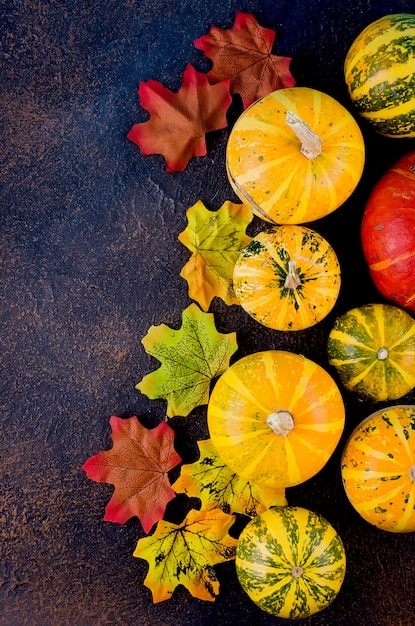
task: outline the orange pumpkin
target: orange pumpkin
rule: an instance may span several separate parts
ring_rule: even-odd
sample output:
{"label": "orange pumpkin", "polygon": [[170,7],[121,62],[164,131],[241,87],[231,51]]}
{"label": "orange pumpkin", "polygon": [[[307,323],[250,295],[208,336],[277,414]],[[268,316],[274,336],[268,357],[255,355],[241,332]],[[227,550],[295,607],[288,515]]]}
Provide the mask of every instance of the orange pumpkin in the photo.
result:
{"label": "orange pumpkin", "polygon": [[344,427],[345,412],[342,397],[335,382],[323,368],[306,357],[286,351],[270,350],[248,355],[235,362],[218,380],[211,394],[208,406],[208,426],[212,443],[225,463],[237,474],[247,480],[267,488],[280,488],[300,484],[315,475],[327,462],[336,448]]}
{"label": "orange pumpkin", "polygon": [[269,222],[284,224],[297,224],[314,221],[332,212],[347,200],[356,187],[362,175],[365,158],[365,148],[360,128],[350,113],[332,97],[317,90],[304,87],[295,87],[278,90],[260,99],[243,112],[236,122],[229,136],[226,154],[226,164],[229,181],[236,194],[256,215]]}
{"label": "orange pumpkin", "polygon": [[244,249],[237,260],[234,268],[233,283],[235,294],[241,306],[258,322],[270,328],[284,331],[305,329],[321,321],[333,308],[338,298],[341,283],[339,263],[334,249],[320,234],[302,225],[285,225],[271,228],[259,233]]}
{"label": "orange pumpkin", "polygon": [[342,458],[342,476],[345,490],[350,502],[359,514],[369,523],[381,529],[392,532],[415,532],[415,405],[398,405],[382,409],[372,414],[355,429],[345,447]]}

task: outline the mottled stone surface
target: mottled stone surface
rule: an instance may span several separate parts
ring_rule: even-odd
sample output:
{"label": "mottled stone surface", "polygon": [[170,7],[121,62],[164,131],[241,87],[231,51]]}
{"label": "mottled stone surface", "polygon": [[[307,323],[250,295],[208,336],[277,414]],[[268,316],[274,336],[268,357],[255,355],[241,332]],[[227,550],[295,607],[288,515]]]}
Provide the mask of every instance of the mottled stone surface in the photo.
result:
{"label": "mottled stone surface", "polygon": [[[144,157],[125,136],[133,123],[148,119],[137,98],[137,82],[155,79],[176,90],[188,61],[204,72],[210,65],[192,43],[213,25],[232,27],[236,10],[253,12],[261,24],[277,31],[276,53],[293,57],[292,70],[299,84],[325,90],[350,108],[342,74],[343,59],[352,40],[366,24],[385,13],[414,10],[411,0],[346,1],[264,0],[210,2],[179,0],[8,0],[0,5],[1,207],[1,296],[0,563],[0,626],[211,626],[254,626],[289,623],[261,613],[240,591],[232,562],[217,567],[222,593],[213,604],[196,600],[179,587],[170,601],[153,606],[150,591],[143,585],[147,564],[131,555],[143,530],[136,519],[122,526],[101,521],[112,487],[89,482],[81,468],[86,458],[109,446],[109,417],[138,415],[147,426],[164,419],[165,402],[149,400],[135,389],[135,384],[157,365],[139,342],[153,323],[179,327],[182,310],[191,303],[179,272],[189,254],[176,238],[186,225],[185,210],[200,198],[212,210],[233,197],[223,164],[228,129],[209,136],[207,157],[193,159],[182,174],[167,174],[161,156]],[[348,574],[338,599],[324,613],[302,621],[305,626],[413,626],[415,619],[413,563],[415,537],[386,534],[362,522],[347,503],[339,477],[340,448],[319,476],[289,493],[289,503],[310,507],[327,517],[343,537],[348,557]],[[375,180],[414,144],[377,137],[363,126],[369,158],[362,182],[349,202],[317,226],[338,252],[343,271],[343,286],[336,309],[323,323],[306,331],[288,335],[260,328],[238,308],[215,301],[212,307],[220,332],[237,332],[241,355],[274,346],[299,352],[327,367],[324,343],[336,314],[367,301],[382,300],[369,281],[360,250],[359,225],[366,198]],[[195,460],[196,440],[207,436],[204,407],[188,418],[172,419],[184,460]],[[374,409],[346,394],[347,424],[342,446],[354,426]],[[234,120],[240,105],[236,97],[229,118]],[[402,401],[415,402],[411,393]]]}

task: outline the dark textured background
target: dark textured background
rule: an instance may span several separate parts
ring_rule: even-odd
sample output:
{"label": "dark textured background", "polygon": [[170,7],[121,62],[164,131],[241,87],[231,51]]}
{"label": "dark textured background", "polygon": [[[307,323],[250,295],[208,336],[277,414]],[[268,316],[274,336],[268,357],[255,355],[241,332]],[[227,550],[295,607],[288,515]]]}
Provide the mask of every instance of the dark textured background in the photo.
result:
{"label": "dark textured background", "polygon": [[[165,402],[148,400],[134,385],[159,364],[145,353],[140,341],[152,324],[180,325],[181,311],[189,305],[186,283],[178,274],[190,254],[176,239],[186,225],[185,211],[200,198],[208,208],[218,209],[226,199],[235,200],[225,175],[224,158],[228,129],[208,136],[208,157],[193,159],[183,173],[167,174],[162,156],[145,156],[125,137],[132,124],[148,118],[137,99],[137,82],[154,78],[175,91],[188,61],[203,72],[211,65],[192,44],[213,25],[231,28],[237,11],[253,12],[260,24],[278,31],[275,53],[293,57],[291,69],[298,83],[326,91],[352,110],[343,80],[342,64],[349,45],[363,27],[383,14],[414,10],[413,0],[311,0],[255,0],[213,2],[161,0],[7,0],[1,3],[0,53],[1,65],[1,333],[0,626],[134,626],[275,625],[290,623],[261,613],[239,589],[232,562],[217,567],[222,593],[213,604],[194,599],[182,586],[170,600],[155,606],[143,581],[148,565],[131,554],[143,533],[137,518],[122,526],[101,521],[113,488],[88,481],[80,467],[88,457],[109,446],[109,417],[138,415],[145,425],[154,425],[164,418]],[[347,412],[347,430],[336,454],[318,477],[288,492],[289,503],[311,508],[327,517],[343,537],[348,557],[348,574],[336,602],[322,613],[303,621],[304,626],[412,626],[415,622],[414,581],[415,536],[383,533],[360,520],[346,500],[339,478],[339,454],[349,432],[375,408],[344,393]],[[362,125],[369,159],[362,180],[353,197],[334,214],[313,224],[335,247],[343,269],[343,287],[335,310],[318,326],[291,335],[261,328],[239,309],[215,300],[212,307],[219,331],[237,331],[240,355],[275,346],[300,352],[327,367],[324,343],[336,315],[364,302],[383,301],[370,282],[360,251],[359,229],[364,203],[375,181],[400,156],[414,147],[414,142],[381,138]],[[177,432],[177,448],[186,461],[195,460],[197,438],[206,437],[205,407],[186,418],[173,418],[170,423]],[[241,109],[237,96],[229,113],[230,124]],[[415,402],[414,394],[401,401]]]}

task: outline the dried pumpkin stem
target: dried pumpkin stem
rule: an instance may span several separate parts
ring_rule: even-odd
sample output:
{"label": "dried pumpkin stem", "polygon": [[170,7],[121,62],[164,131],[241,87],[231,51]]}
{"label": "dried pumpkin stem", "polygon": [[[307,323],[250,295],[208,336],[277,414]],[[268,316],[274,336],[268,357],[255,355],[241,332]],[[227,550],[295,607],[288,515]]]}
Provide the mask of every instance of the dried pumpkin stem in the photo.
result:
{"label": "dried pumpkin stem", "polygon": [[288,263],[288,272],[284,284],[284,288],[289,289],[295,289],[301,284],[301,280],[296,271],[296,261],[291,261],[291,259]]}
{"label": "dried pumpkin stem", "polygon": [[266,421],[275,434],[282,436],[287,436],[291,431],[294,427],[294,421],[292,416],[290,412],[285,410],[282,410],[269,414]]}
{"label": "dried pumpkin stem", "polygon": [[303,569],[301,566],[294,566],[292,569],[292,574],[294,578],[298,578],[302,576],[304,570]]}
{"label": "dried pumpkin stem", "polygon": [[305,122],[291,111],[286,111],[286,123],[294,132],[301,143],[300,152],[310,160],[319,156],[322,152],[322,139],[315,133],[311,129],[306,122]]}
{"label": "dried pumpkin stem", "polygon": [[379,349],[377,353],[377,358],[380,360],[384,360],[388,358],[388,349],[384,347],[383,347]]}
{"label": "dried pumpkin stem", "polygon": [[412,465],[408,473],[409,476],[412,481],[415,481],[415,464],[413,465]]}

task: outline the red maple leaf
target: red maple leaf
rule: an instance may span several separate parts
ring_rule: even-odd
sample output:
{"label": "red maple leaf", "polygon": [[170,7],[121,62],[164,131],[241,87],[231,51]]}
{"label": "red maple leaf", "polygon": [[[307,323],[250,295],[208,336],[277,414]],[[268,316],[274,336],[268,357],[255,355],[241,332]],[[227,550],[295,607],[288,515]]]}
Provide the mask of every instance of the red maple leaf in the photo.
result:
{"label": "red maple leaf", "polygon": [[260,26],[254,16],[249,13],[237,12],[234,26],[229,29],[224,29],[214,26],[210,29],[209,33],[194,41],[196,47],[204,51],[205,56],[213,61],[213,67],[208,73],[209,80],[213,83],[230,78],[230,87],[231,93],[239,93],[242,98],[244,109],[260,98],[278,89],[295,86],[295,81],[289,70],[291,57],[277,56],[271,53],[275,37],[275,31]]}
{"label": "red maple leaf", "polygon": [[166,422],[160,423],[156,428],[150,429],[143,427],[135,416],[125,419],[112,416],[110,422],[113,447],[107,451],[102,451],[85,462],[82,468],[90,479],[114,485],[115,489],[111,499],[107,505],[104,520],[113,522],[124,523],[133,516],[138,516],[146,534],[150,531],[153,525],[163,517],[167,503],[176,496],[171,488],[167,472],[181,462],[181,458],[174,449],[174,432]]}
{"label": "red maple leaf", "polygon": [[184,72],[180,89],[176,92],[172,92],[157,81],[151,80],[139,84],[138,95],[141,104],[151,115],[148,121],[133,125],[126,137],[137,144],[144,155],[153,154],[162,154],[165,158],[168,172],[182,171],[193,156],[205,156],[207,152],[205,134],[211,131],[222,129],[227,126],[226,112],[232,101],[229,91],[230,80],[223,80],[212,86],[205,74],[198,72],[189,64]]}

